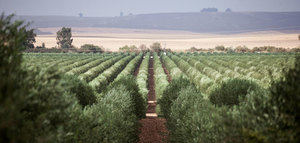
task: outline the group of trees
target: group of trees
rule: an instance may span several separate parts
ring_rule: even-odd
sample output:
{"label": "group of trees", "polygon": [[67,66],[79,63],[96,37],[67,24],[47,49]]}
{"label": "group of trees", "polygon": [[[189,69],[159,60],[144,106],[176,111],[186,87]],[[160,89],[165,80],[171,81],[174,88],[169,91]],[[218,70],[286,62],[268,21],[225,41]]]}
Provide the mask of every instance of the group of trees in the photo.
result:
{"label": "group of trees", "polygon": [[103,49],[103,47],[100,47],[96,45],[90,44],[85,44],[81,46],[79,50],[81,52],[87,52],[100,53],[104,52]]}
{"label": "group of trees", "polygon": [[59,52],[79,52],[79,53],[83,52],[87,52],[100,53],[104,52],[103,47],[91,44],[86,44],[82,45],[79,49],[75,48],[72,44],[73,40],[72,37],[72,33],[71,28],[63,27],[63,28],[56,32],[57,35],[56,40],[57,38],[57,43],[58,47],[48,48],[46,48],[45,43],[43,43],[41,44],[43,45],[34,47],[34,43],[37,41],[35,40],[36,34],[34,33],[34,29],[26,30],[26,33],[27,37],[24,43],[25,47],[25,52],[47,52],[45,53],[52,52],[56,53]]}
{"label": "group of trees", "polygon": [[119,51],[124,52],[138,52],[139,51],[137,47],[135,45],[131,45],[131,46],[126,45],[124,46],[119,48]]}
{"label": "group of trees", "polygon": [[[29,37],[27,33],[27,27],[23,25],[22,21],[11,22],[11,16],[6,17],[2,15],[0,19],[0,102],[0,143],[12,143],[16,142],[20,143],[33,142],[31,143],[46,142],[137,142],[138,138],[139,117],[135,111],[137,105],[142,104],[135,99],[141,98],[137,91],[138,88],[133,77],[129,78],[120,78],[119,83],[111,84],[105,92],[99,96],[94,91],[85,81],[80,80],[76,77],[69,75],[65,75],[54,67],[43,69],[36,67],[27,67],[22,62],[22,52],[27,46],[26,42]],[[83,46],[89,48],[90,46]]]}
{"label": "group of trees", "polygon": [[[71,28],[69,28],[63,27],[62,29],[57,32],[57,38],[56,36],[58,47],[64,49],[70,48],[74,47],[72,45],[73,40],[72,37]],[[25,37],[27,37],[24,43],[25,47],[26,48],[30,49],[35,48],[34,45],[34,44],[36,41],[35,37],[37,36],[35,32],[34,33],[34,29],[29,29],[31,30],[26,30],[26,32],[25,32],[27,36]],[[43,42],[42,46],[37,46],[37,48],[45,48],[45,44]],[[11,17],[13,16],[12,14]]]}
{"label": "group of trees", "polygon": [[[218,12],[218,9],[216,8],[204,8],[200,11],[203,12]],[[233,11],[229,8],[228,8],[224,11],[227,12],[231,12]]]}
{"label": "group of trees", "polygon": [[127,45],[124,46],[119,48],[119,51],[124,52],[145,52],[149,51],[160,52],[164,50],[165,50],[167,49],[162,49],[161,43],[157,42],[153,43],[152,46],[151,44],[149,49],[146,45],[143,44],[138,47],[134,45],[129,46]]}
{"label": "group of trees", "polygon": [[218,12],[218,9],[216,8],[204,8],[200,11],[203,12]]}
{"label": "group of trees", "polygon": [[287,142],[292,143],[296,143],[300,141],[299,134],[300,133],[299,124],[300,97],[300,58],[296,57],[294,68],[284,70],[283,77],[279,80],[273,81],[269,88],[260,87],[255,81],[237,78],[225,80],[219,85],[212,88],[208,95],[203,95],[190,80],[183,77],[174,78],[164,92],[162,98],[157,102],[160,104],[161,110],[167,121],[167,126],[169,130],[169,136],[170,142],[195,142],[213,143],[217,142],[242,143],[246,142],[261,143],[268,143],[272,142],[277,143]]}
{"label": "group of trees", "polygon": [[279,47],[271,46],[269,46],[255,47],[251,49],[245,46],[238,46],[235,48],[230,47],[226,47],[222,45],[218,45],[220,46],[217,46],[213,49],[198,49],[194,47],[192,47],[186,51],[191,52],[218,52],[235,53],[257,53],[261,52],[266,53],[273,53],[290,52],[300,52],[300,48],[291,48],[293,49]]}

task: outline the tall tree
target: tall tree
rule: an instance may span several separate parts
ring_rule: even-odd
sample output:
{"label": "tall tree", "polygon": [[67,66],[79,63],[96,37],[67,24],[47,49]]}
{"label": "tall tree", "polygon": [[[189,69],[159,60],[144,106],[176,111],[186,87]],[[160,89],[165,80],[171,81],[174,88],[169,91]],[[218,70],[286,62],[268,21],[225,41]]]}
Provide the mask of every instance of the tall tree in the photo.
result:
{"label": "tall tree", "polygon": [[59,47],[64,49],[69,48],[73,47],[72,46],[73,39],[72,38],[71,28],[69,28],[63,27],[62,29],[57,32],[57,43]]}
{"label": "tall tree", "polygon": [[159,52],[162,50],[161,47],[161,43],[156,42],[154,43],[150,46],[150,47],[152,51]]}
{"label": "tall tree", "polygon": [[26,37],[27,37],[24,43],[25,47],[28,48],[34,48],[34,44],[36,41],[35,36],[36,38],[36,33],[34,33],[34,29],[29,29],[31,30],[26,31]]}

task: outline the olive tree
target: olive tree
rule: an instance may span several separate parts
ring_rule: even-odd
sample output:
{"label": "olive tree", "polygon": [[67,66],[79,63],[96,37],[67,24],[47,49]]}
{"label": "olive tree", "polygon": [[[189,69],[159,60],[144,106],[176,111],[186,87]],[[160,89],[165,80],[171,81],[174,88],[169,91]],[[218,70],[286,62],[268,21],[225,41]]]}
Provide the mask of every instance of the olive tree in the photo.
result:
{"label": "olive tree", "polygon": [[34,33],[34,29],[29,29],[31,30],[26,31],[27,38],[26,39],[24,43],[24,44],[26,47],[27,48],[34,48],[34,44],[36,41],[35,36],[36,38],[36,33]]}
{"label": "olive tree", "polygon": [[64,49],[71,48],[72,46],[73,39],[72,38],[71,28],[69,28],[63,27],[62,29],[57,32],[57,43],[60,48]]}

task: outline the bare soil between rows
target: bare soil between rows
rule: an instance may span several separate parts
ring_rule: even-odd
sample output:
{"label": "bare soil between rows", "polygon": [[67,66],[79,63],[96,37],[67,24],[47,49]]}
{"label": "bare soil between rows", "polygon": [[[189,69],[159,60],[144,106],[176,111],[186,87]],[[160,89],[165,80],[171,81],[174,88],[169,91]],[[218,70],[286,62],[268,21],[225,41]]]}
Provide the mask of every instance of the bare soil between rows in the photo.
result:
{"label": "bare soil between rows", "polygon": [[168,78],[168,82],[170,83],[172,79],[168,70],[166,69],[164,61],[163,63],[161,58],[160,57],[161,64],[162,62],[162,68],[163,66],[164,71]]}
{"label": "bare soil between rows", "polygon": [[[147,114],[150,115],[155,115],[157,116],[148,116],[144,119],[140,120],[140,124],[142,125],[140,129],[139,142],[140,143],[162,143],[167,142],[168,132],[168,131],[165,125],[166,121],[164,118],[158,118],[156,112],[155,107],[156,109],[156,105],[155,86],[154,77],[153,62],[153,58],[150,58],[149,65],[148,74],[149,72],[148,79],[148,87],[149,91],[148,96],[148,103]],[[150,57],[153,57],[152,53]]]}
{"label": "bare soil between rows", "polygon": [[141,143],[163,143],[167,142],[167,137],[168,133],[167,129],[165,125],[166,121],[164,118],[159,118],[155,117],[151,118],[152,117],[147,117],[147,118],[140,120],[140,122],[142,125],[141,132],[139,136],[140,141],[138,142]]}

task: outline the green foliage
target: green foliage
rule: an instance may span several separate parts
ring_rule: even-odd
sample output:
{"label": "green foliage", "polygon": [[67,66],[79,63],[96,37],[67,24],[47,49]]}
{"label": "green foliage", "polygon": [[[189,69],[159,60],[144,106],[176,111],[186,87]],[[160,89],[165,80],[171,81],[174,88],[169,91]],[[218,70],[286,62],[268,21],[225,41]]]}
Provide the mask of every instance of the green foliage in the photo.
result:
{"label": "green foliage", "polygon": [[148,47],[144,44],[142,44],[139,46],[139,50],[142,52],[146,52],[149,51]]}
{"label": "green foliage", "polygon": [[178,78],[182,76],[186,77],[184,76],[186,76],[177,66],[169,57],[163,54],[162,56],[161,54],[161,58],[169,73],[172,78],[173,79]]}
{"label": "green foliage", "polygon": [[223,130],[219,127],[218,121],[220,118],[219,109],[215,108],[208,100],[203,99],[202,94],[198,92],[193,86],[188,86],[180,90],[178,94],[178,98],[174,100],[171,106],[170,111],[170,117],[167,123],[168,128],[170,133],[169,138],[170,136],[170,142],[179,143],[185,142],[194,143],[209,143],[220,142],[221,134],[217,134]]}
{"label": "green foliage", "polygon": [[17,142],[22,140],[25,136],[15,134],[20,126],[22,126],[22,121],[23,115],[19,112],[24,106],[24,102],[26,99],[24,96],[25,92],[29,92],[22,86],[23,79],[25,78],[26,72],[23,71],[21,67],[21,60],[22,60],[20,51],[25,49],[24,43],[26,40],[26,26],[22,26],[23,22],[19,21],[11,22],[13,15],[5,17],[3,13],[0,18],[0,80],[0,118],[0,136],[1,142]]}
{"label": "green foliage", "polygon": [[234,49],[231,47],[226,47],[225,51],[228,53],[234,53]]}
{"label": "green foliage", "polygon": [[36,46],[36,49],[45,49],[46,47],[45,48],[45,43],[41,43],[43,44],[40,46]]}
{"label": "green foliage", "polygon": [[[79,79],[84,80],[88,82],[89,82],[95,78],[109,67],[113,65],[113,64],[125,56],[121,55],[118,55],[120,56],[116,56],[112,58],[108,59],[95,67],[94,67],[90,69],[86,72],[78,76],[80,77],[77,78],[81,78]],[[74,66],[70,65],[70,69],[71,68]]]}
{"label": "green foliage", "polygon": [[169,119],[170,113],[170,109],[172,105],[172,104],[177,98],[179,94],[179,90],[180,91],[188,86],[192,85],[191,84],[189,80],[185,78],[181,77],[179,78],[173,79],[171,83],[167,86],[163,93],[163,96],[158,101],[159,106],[160,104],[161,110],[163,114],[166,119]]}
{"label": "green foliage", "polygon": [[[247,94],[243,103],[242,101],[238,106],[234,106],[226,111],[221,112],[220,116],[219,123],[222,127],[222,132],[218,134],[222,137],[225,142],[235,142],[239,143],[250,142],[258,142],[260,143],[265,142],[269,142],[272,140],[266,141],[268,140],[267,133],[270,137],[274,133],[272,127],[270,126],[275,124],[274,120],[275,118],[273,108],[269,106],[268,102],[269,100],[268,91],[263,89],[260,90],[252,91]],[[277,137],[273,136],[271,139],[273,138],[273,140]]]}
{"label": "green foliage", "polygon": [[57,38],[56,36],[58,47],[59,47],[63,49],[65,49],[72,48],[72,44],[73,40],[72,37],[71,28],[69,28],[63,27],[62,29],[57,32]]}
{"label": "green foliage", "polygon": [[205,75],[203,74],[198,70],[192,66],[187,62],[179,57],[175,55],[170,55],[171,59],[174,60],[174,61],[181,70],[186,73],[186,74],[190,79],[197,87],[199,89],[204,93],[205,93],[209,92],[207,91],[208,87],[210,87],[213,83],[213,81]]}
{"label": "green foliage", "polygon": [[300,59],[299,55],[296,59],[295,64],[295,68],[290,69],[284,73],[284,77],[280,81],[276,82],[273,83],[270,89],[271,91],[271,105],[275,105],[278,110],[279,122],[278,120],[277,133],[279,138],[281,138],[283,142],[299,142],[300,140],[299,136],[300,130],[300,120],[299,122],[300,114],[299,112],[300,108],[300,104],[299,106],[300,98]]}
{"label": "green foliage", "polygon": [[86,107],[85,106],[94,104],[96,101],[96,97],[94,92],[91,86],[89,86],[86,82],[81,80],[74,76],[69,75],[65,75],[64,78],[68,84],[72,85],[69,90],[69,92],[75,95],[76,95],[77,99],[78,99],[79,103],[82,107]]}
{"label": "green foliage", "polygon": [[[170,142],[229,142],[242,143],[246,142],[261,143],[267,143],[272,142],[277,143],[286,142],[290,142],[294,143],[299,142],[299,120],[298,122],[299,114],[298,112],[299,108],[299,72],[299,58],[297,58],[295,67],[287,71],[282,79],[273,83],[269,90],[260,88],[255,84],[251,84],[251,81],[246,81],[238,79],[232,79],[222,84],[230,84],[226,86],[229,89],[233,88],[232,93],[242,93],[243,96],[237,105],[227,106],[214,106],[208,101],[202,98],[201,94],[188,87],[180,89],[178,96],[172,103],[167,124],[170,132]],[[241,90],[234,89],[234,87],[241,88],[243,92],[237,92]],[[247,86],[251,89],[246,88]]]}
{"label": "green foliage", "polygon": [[154,73],[155,87],[156,99],[160,99],[161,98],[163,93],[165,89],[168,85],[169,84],[167,76],[164,71],[163,66],[162,68],[162,64],[157,54],[158,53],[154,53],[153,55],[154,59],[154,66],[153,64],[154,69]]}
{"label": "green foliage", "polygon": [[138,68],[139,64],[140,63],[141,63],[143,55],[141,52],[140,54],[135,57],[135,58],[130,61],[122,71],[116,78],[115,81],[119,80],[120,79],[129,75],[133,75],[136,69]]}
{"label": "green foliage", "polygon": [[281,52],[287,52],[287,49],[279,47],[271,46],[263,46],[261,47],[255,47],[250,51],[255,52],[268,52],[272,53]]}
{"label": "green foliage", "polygon": [[[20,21],[16,21],[12,23],[11,20],[13,18],[13,14],[7,17],[5,17],[3,13],[0,18],[0,46],[1,46],[0,50],[1,66],[0,64],[1,70],[1,76],[3,76],[3,78],[14,78],[9,76],[9,73],[18,71],[20,69],[19,65],[21,64],[21,55],[20,51],[24,49],[25,49],[25,45],[23,44],[27,37],[26,30],[26,26],[22,26],[24,22]],[[0,81],[4,82],[8,82],[8,80],[1,79],[3,80]],[[5,85],[7,84],[3,84],[3,86]]]}
{"label": "green foliage", "polygon": [[[26,67],[21,65],[21,55],[20,51],[25,48],[24,43],[26,40],[26,27],[21,27],[22,23],[18,21],[11,23],[11,16],[5,18],[2,16],[0,22],[0,39],[1,50],[0,73],[0,135],[0,142],[73,142],[136,142],[138,139],[138,119],[135,114],[136,110],[135,104],[138,98],[131,95],[132,87],[128,88],[121,85],[113,88],[96,101],[91,88],[87,84],[72,77],[61,74],[59,70],[50,67],[43,69]],[[136,94],[137,92],[136,85],[132,85]],[[81,105],[86,107],[83,108],[78,104],[78,100]]]}
{"label": "green foliage", "polygon": [[245,46],[238,46],[233,50],[236,52],[243,53],[248,52],[251,50],[247,47]]}
{"label": "green foliage", "polygon": [[129,96],[131,97],[132,103],[135,108],[134,110],[135,110],[134,112],[139,119],[143,118],[145,117],[146,109],[146,103],[142,96],[139,92],[139,89],[134,77],[132,75],[128,75],[128,76],[125,77],[125,76],[122,77],[118,80],[112,83],[108,88],[108,90],[110,90],[117,87],[121,86],[125,86],[124,87],[130,94]]}
{"label": "green foliage", "polygon": [[27,71],[10,73],[12,76],[16,76],[15,74],[22,75],[15,80],[13,88],[7,87],[3,87],[0,91],[4,91],[10,88],[10,92],[1,95],[1,108],[0,112],[1,116],[1,136],[2,142],[26,142],[24,141],[37,142],[41,141],[46,142],[58,142],[63,140],[67,136],[68,132],[67,128],[72,120],[70,111],[77,106],[77,101],[72,94],[67,92],[70,86],[64,81],[59,79],[63,76],[54,69],[42,70],[35,69]]}
{"label": "green foliage", "polygon": [[222,45],[218,46],[217,47],[216,45],[215,50],[220,51],[224,51],[225,49],[226,48]]}
{"label": "green foliage", "polygon": [[34,33],[34,29],[31,29],[27,31],[26,30],[27,38],[24,44],[26,47],[27,48],[34,48],[34,43],[37,41],[35,40],[36,34]]}
{"label": "green foliage", "polygon": [[227,105],[228,106],[238,105],[241,99],[244,99],[247,94],[252,91],[260,89],[259,88],[259,87],[255,82],[243,79],[230,79],[226,81],[221,83],[222,84],[218,87],[217,87],[211,91],[209,98],[212,103],[219,106]]}
{"label": "green foliage", "polygon": [[105,56],[101,57],[103,56],[97,56],[99,57],[94,60],[90,62],[85,64],[85,65],[77,67],[75,67],[69,71],[68,70],[67,74],[74,75],[78,75],[83,74],[90,69],[100,64],[110,58],[112,57],[108,56],[107,57]]}
{"label": "green foliage", "polygon": [[146,102],[147,98],[147,95],[149,91],[148,88],[148,71],[149,63],[150,53],[148,52],[144,57],[144,58],[141,64],[140,63],[139,72],[136,78],[139,89],[140,94],[141,94]]}
{"label": "green foliage", "polygon": [[81,131],[82,135],[79,137],[81,142],[105,142],[109,143],[132,142],[137,142],[138,138],[138,128],[139,126],[137,118],[135,114],[135,107],[133,103],[130,91],[126,91],[126,87],[122,86],[115,87],[106,93],[102,99],[98,103],[91,106],[85,109],[83,113],[84,115],[84,119],[86,123],[85,127],[90,129],[85,132],[85,130]]}
{"label": "green foliage", "polygon": [[154,43],[150,46],[150,49],[155,52],[159,52],[158,53],[163,50],[162,49],[161,43],[156,42]]}
{"label": "green foliage", "polygon": [[197,52],[199,50],[195,47],[191,47],[191,48],[187,50],[190,52]]}
{"label": "green foliage", "polygon": [[106,88],[109,83],[113,81],[116,77],[123,69],[127,64],[134,56],[132,55],[128,56],[127,56],[115,63],[110,67],[104,71],[104,72],[100,74],[90,82],[89,81],[89,85],[90,85],[96,89],[96,91],[100,93],[101,92]]}
{"label": "green foliage", "polygon": [[[246,102],[242,103],[239,107],[236,107],[234,112],[227,114],[228,119],[225,123],[226,126],[224,131],[229,135],[228,138],[233,138],[233,134],[235,131],[235,140],[238,140],[240,142],[258,142],[267,143],[272,142],[276,143],[287,142],[295,143],[299,142],[299,112],[299,97],[300,93],[299,86],[300,61],[298,56],[295,63],[295,68],[292,68],[285,72],[283,77],[278,81],[274,81],[272,85],[268,91],[257,91],[253,92],[246,96]],[[246,120],[239,120],[241,119],[248,119]]]}
{"label": "green foliage", "polygon": [[126,45],[124,46],[119,48],[119,51],[124,52],[137,52],[138,50],[138,49],[135,45],[131,45],[131,46]]}
{"label": "green foliage", "polygon": [[80,49],[81,50],[85,52],[101,53],[103,52],[103,49],[100,47],[92,44],[85,44],[81,46]]}

